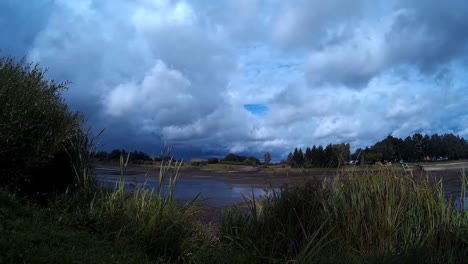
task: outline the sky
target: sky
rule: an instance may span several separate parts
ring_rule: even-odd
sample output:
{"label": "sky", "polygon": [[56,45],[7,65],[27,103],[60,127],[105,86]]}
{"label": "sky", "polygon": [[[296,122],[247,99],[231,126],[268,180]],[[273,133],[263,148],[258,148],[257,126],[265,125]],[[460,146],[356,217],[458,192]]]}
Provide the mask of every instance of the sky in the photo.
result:
{"label": "sky", "polygon": [[83,112],[92,133],[106,129],[98,140],[101,150],[120,148],[158,154],[165,143],[176,155],[182,158],[224,156],[230,152],[262,156],[268,150],[274,160],[282,160],[293,148],[332,143],[350,143],[353,149],[371,145],[387,136],[404,137],[416,133],[454,133],[467,138],[468,132],[468,0],[327,0],[293,0],[289,1],[271,0],[182,1],[162,0],[37,0],[31,1],[1,0],[0,5],[0,55],[8,55],[34,62],[47,69],[47,79],[72,82],[64,95],[67,104],[75,111]]}

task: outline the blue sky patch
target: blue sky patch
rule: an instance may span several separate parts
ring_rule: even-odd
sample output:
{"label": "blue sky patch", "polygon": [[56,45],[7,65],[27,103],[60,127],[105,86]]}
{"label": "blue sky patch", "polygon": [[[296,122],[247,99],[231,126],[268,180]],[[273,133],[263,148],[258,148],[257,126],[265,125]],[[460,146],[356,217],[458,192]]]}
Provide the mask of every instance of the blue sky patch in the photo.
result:
{"label": "blue sky patch", "polygon": [[245,109],[253,114],[260,116],[264,116],[266,115],[268,111],[268,107],[266,105],[262,104],[244,104],[244,107]]}

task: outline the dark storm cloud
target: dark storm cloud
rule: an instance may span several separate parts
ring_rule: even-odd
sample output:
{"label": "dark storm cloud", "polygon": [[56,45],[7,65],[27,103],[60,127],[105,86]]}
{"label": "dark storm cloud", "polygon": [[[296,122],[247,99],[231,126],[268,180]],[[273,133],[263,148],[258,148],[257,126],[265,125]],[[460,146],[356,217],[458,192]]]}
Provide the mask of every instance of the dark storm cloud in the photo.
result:
{"label": "dark storm cloud", "polygon": [[443,1],[416,1],[402,1],[396,4],[397,12],[391,30],[387,33],[386,38],[389,48],[389,57],[397,63],[415,64],[420,69],[425,72],[431,73],[452,60],[460,58],[466,58],[468,50],[468,21],[466,14],[468,7],[468,2],[463,0]]}
{"label": "dark storm cloud", "polygon": [[20,58],[24,57],[31,46],[36,35],[39,32],[44,28],[47,22],[53,2],[52,0],[46,0],[28,1],[27,6],[23,1],[9,0],[0,1],[0,27],[1,31],[0,44],[0,49],[3,53]]}
{"label": "dark storm cloud", "polygon": [[[368,14],[361,14],[354,26],[347,28],[347,33],[350,37],[329,45],[322,49],[311,49],[309,77],[312,86],[327,84],[332,85],[343,85],[348,87],[362,89],[375,77],[388,71],[403,66],[412,66],[430,77],[454,61],[467,59],[468,33],[468,21],[465,14],[468,9],[468,2],[455,0],[456,1],[399,1],[385,7],[386,11],[379,20],[369,18]],[[329,31],[340,31],[336,28],[328,27]]]}
{"label": "dark storm cloud", "polygon": [[[128,0],[53,0],[19,1],[8,0],[0,2],[0,48],[6,54],[27,58],[49,69],[47,77],[60,81],[71,80],[70,89],[64,95],[71,108],[83,112],[94,132],[107,128],[100,140],[104,149],[125,148],[157,153],[166,141],[180,156],[223,156],[229,152],[260,154],[268,150],[276,161],[295,147],[346,141],[357,147],[370,144],[388,135],[405,136],[414,132],[454,132],[468,137],[468,130],[463,125],[468,121],[466,68],[468,37],[467,1],[402,1],[341,0],[323,1],[236,0],[216,1]],[[268,109],[260,114],[245,107],[251,103]]]}

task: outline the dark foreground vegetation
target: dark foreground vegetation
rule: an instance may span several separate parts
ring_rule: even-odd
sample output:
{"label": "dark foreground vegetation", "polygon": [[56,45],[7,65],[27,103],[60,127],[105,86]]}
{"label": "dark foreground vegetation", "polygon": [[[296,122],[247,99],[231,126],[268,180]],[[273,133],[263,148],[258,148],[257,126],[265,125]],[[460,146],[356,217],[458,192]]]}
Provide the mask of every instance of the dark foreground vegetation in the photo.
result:
{"label": "dark foreground vegetation", "polygon": [[[200,203],[197,198],[187,203],[176,202],[172,196],[182,163],[170,159],[161,161],[161,169],[155,173],[159,183],[153,191],[136,188],[132,193],[125,191],[124,176],[131,156],[120,155],[121,183],[113,190],[100,189],[92,179],[91,160],[96,155],[95,146],[84,131],[81,115],[69,111],[59,94],[67,86],[45,80],[43,71],[35,66],[4,57],[0,60],[0,263],[262,263],[461,263],[468,257],[468,214],[459,209],[465,206],[443,196],[442,184],[422,175],[413,175],[407,171],[390,169],[340,173],[334,180],[310,180],[299,185],[288,186],[272,191],[262,202],[245,196],[247,208],[236,206],[226,209],[219,226],[209,228],[197,218]],[[461,196],[465,193],[466,179],[462,173]],[[170,181],[168,190],[162,192],[162,183]]]}
{"label": "dark foreground vegetation", "polygon": [[179,204],[169,197],[141,190],[130,194],[119,188],[114,191],[94,189],[83,190],[58,196],[46,206],[38,206],[2,192],[0,196],[0,228],[1,262],[69,262],[172,263],[462,263],[468,256],[468,214],[459,211],[459,206],[443,197],[441,184],[433,183],[427,178],[420,178],[387,169],[377,173],[344,174],[332,181],[309,181],[297,186],[285,186],[262,201],[246,198],[249,203],[248,209],[236,206],[226,209],[218,230],[209,229],[197,220],[197,203]]}

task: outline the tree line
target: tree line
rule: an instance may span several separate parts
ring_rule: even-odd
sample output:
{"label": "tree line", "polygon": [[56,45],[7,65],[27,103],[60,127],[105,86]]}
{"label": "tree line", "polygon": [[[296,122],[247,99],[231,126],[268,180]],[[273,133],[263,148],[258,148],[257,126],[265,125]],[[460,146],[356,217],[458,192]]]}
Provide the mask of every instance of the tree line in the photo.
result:
{"label": "tree line", "polygon": [[140,151],[134,151],[130,152],[123,149],[115,149],[110,152],[102,151],[97,152],[95,157],[100,161],[119,161],[121,156],[126,158],[129,154],[129,162],[134,163],[143,163],[147,161],[154,161],[158,162],[163,161],[168,161],[175,158],[169,155],[150,156],[144,152]]}
{"label": "tree line", "polygon": [[[351,161],[358,163],[364,162],[371,164],[377,162],[397,162],[401,160],[407,162],[446,160],[468,159],[468,141],[462,137],[451,133],[441,135],[437,134],[429,135],[415,134],[404,139],[394,137],[389,135],[383,140],[376,143],[372,146],[364,148],[359,148],[351,155],[350,144],[345,143],[339,144],[329,144],[324,147],[320,145],[316,146],[308,147],[304,150],[300,148],[296,148],[288,154],[287,160],[283,162],[293,167],[316,168],[338,167]],[[139,163],[147,161],[159,161],[172,159],[170,156],[150,156],[141,151],[128,152],[123,149],[115,149],[110,152],[101,151],[96,154],[96,158],[101,161],[118,161],[121,155],[126,156],[130,154],[130,162],[135,163]],[[237,165],[258,165],[262,164],[258,157],[237,155],[230,153],[222,159],[212,158],[203,163],[219,163]],[[265,164],[269,163],[271,159],[271,155],[267,152],[264,157]]]}
{"label": "tree line", "polygon": [[294,151],[289,153],[285,162],[292,167],[316,168],[331,167],[336,167],[350,162],[355,163],[367,163],[371,164],[377,162],[397,162],[401,161],[410,162],[468,159],[468,141],[462,137],[450,133],[441,135],[437,134],[430,135],[417,133],[404,139],[394,137],[389,135],[383,140],[376,143],[372,146],[364,148],[358,148],[352,155],[350,151],[350,144],[330,144],[324,147],[320,146],[307,147],[304,152],[301,148],[295,148]]}
{"label": "tree line", "polygon": [[287,159],[286,163],[292,167],[303,167],[307,168],[318,167],[336,167],[343,164],[348,162],[350,158],[351,154],[350,149],[350,144],[346,144],[330,144],[324,147],[320,145],[318,147],[314,145],[312,148],[308,147],[303,151],[300,147],[299,149],[295,148],[294,151],[289,153]]}
{"label": "tree line", "polygon": [[364,149],[359,148],[352,154],[352,160],[359,160],[363,157],[366,162],[391,161],[398,161],[413,162],[426,161],[447,160],[468,159],[468,141],[462,137],[450,133],[441,135],[437,134],[429,135],[424,135],[417,133],[404,139],[394,137],[389,135],[383,140],[378,142],[372,146]]}
{"label": "tree line", "polygon": [[254,166],[259,165],[261,164],[260,160],[256,157],[252,156],[246,156],[238,155],[231,153],[227,155],[222,159],[218,162],[223,164],[242,165],[250,165]]}

